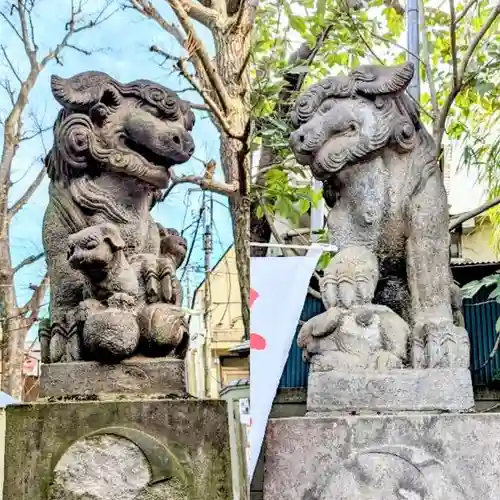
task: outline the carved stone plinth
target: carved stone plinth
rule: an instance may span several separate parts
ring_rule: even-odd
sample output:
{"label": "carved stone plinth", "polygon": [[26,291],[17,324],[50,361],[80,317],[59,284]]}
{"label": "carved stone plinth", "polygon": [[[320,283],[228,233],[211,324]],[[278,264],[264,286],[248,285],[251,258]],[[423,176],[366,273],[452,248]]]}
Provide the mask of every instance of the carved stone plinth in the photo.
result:
{"label": "carved stone plinth", "polygon": [[141,400],[130,401],[38,403],[7,407],[6,413],[6,456],[3,500],[118,500],[232,500],[228,415],[225,401]]}
{"label": "carved stone plinth", "polygon": [[42,365],[40,385],[40,397],[62,397],[80,395],[86,396],[103,394],[108,395],[118,394],[123,395],[183,395],[185,391],[185,361],[168,358],[157,358],[153,359],[141,358],[133,358],[116,365],[105,365],[95,362],[83,362],[61,363]]}
{"label": "carved stone plinth", "polygon": [[265,461],[264,500],[403,500],[496,500],[498,496],[498,478],[500,474],[500,414],[412,415],[400,415],[271,419],[268,425]]}
{"label": "carved stone plinth", "polygon": [[354,372],[317,372],[313,370],[309,373],[307,407],[308,413],[327,413],[348,414],[353,412],[360,413],[389,413],[415,411],[434,411],[463,412],[471,410],[474,406],[473,392],[470,371],[466,369],[430,369],[424,370],[396,369],[385,372],[366,371]]}

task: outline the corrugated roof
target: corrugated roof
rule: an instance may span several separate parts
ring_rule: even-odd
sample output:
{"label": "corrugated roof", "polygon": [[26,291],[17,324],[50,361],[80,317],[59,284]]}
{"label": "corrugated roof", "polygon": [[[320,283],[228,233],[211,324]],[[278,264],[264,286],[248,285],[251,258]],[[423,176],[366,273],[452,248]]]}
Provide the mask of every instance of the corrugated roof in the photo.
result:
{"label": "corrugated roof", "polygon": [[459,261],[452,261],[451,264],[452,267],[456,267],[477,266],[500,266],[500,261],[471,261],[461,260]]}

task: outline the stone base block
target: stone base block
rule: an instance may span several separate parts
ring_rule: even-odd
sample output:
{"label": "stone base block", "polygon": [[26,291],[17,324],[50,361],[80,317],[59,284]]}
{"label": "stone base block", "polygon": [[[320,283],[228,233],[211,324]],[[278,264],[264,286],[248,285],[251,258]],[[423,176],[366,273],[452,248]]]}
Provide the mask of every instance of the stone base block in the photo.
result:
{"label": "stone base block", "polygon": [[49,364],[41,366],[40,391],[40,397],[44,398],[53,397],[60,397],[80,395],[84,396],[104,394],[136,394],[140,395],[157,394],[167,395],[172,394],[181,395],[185,393],[185,361],[169,358],[133,358],[116,365],[105,365],[95,362],[78,362]]}
{"label": "stone base block", "polygon": [[232,500],[229,433],[226,401],[151,400],[137,401],[46,403],[38,403],[6,407],[5,477],[3,500],[205,500]]}
{"label": "stone base block", "polygon": [[370,412],[391,413],[405,411],[437,411],[460,412],[468,411],[474,407],[474,398],[470,371],[466,369],[430,369],[426,370],[393,370],[385,372],[373,372],[367,371],[355,373],[330,372],[310,372],[308,386],[307,411],[314,413],[325,413],[332,412],[346,414],[354,412],[359,413]]}
{"label": "stone base block", "polygon": [[271,419],[268,426],[265,450],[264,500],[495,500],[499,498],[498,485],[500,474],[500,414],[420,414],[399,415]]}

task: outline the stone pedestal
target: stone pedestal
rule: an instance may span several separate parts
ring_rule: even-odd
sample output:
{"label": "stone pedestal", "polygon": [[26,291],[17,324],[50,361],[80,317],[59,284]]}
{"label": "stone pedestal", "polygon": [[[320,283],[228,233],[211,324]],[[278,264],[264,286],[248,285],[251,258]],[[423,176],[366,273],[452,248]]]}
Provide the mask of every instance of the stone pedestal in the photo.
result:
{"label": "stone pedestal", "polygon": [[396,370],[388,372],[366,372],[343,373],[310,371],[306,417],[270,419],[265,444],[264,500],[493,500],[498,498],[498,478],[500,474],[500,414],[475,414],[471,378],[468,370]]}
{"label": "stone pedestal", "polygon": [[96,362],[83,362],[61,363],[42,365],[40,383],[40,397],[57,398],[70,396],[117,395],[175,395],[179,396],[185,394],[185,376],[184,361],[170,358],[131,358],[117,365],[103,365]]}
{"label": "stone pedestal", "polygon": [[429,412],[469,412],[474,406],[474,400],[471,376],[469,369],[439,369],[417,370],[402,369],[383,372],[366,371],[354,372],[320,372],[311,370],[308,381],[307,410],[309,414],[326,413],[348,414],[353,413],[389,413],[422,411]]}
{"label": "stone pedestal", "polygon": [[130,360],[119,365],[108,367],[92,363],[55,364],[43,367],[41,392],[46,397],[35,403],[7,407],[6,413],[6,450],[5,479],[3,500],[203,500],[232,500],[231,465],[227,408],[225,401],[194,400],[184,393],[184,362],[170,359],[150,360]]}
{"label": "stone pedestal", "polygon": [[401,500],[496,500],[498,496],[498,479],[500,475],[500,414],[414,415],[402,415],[335,417],[307,417],[270,420],[267,432],[264,489],[264,499],[269,500]]}

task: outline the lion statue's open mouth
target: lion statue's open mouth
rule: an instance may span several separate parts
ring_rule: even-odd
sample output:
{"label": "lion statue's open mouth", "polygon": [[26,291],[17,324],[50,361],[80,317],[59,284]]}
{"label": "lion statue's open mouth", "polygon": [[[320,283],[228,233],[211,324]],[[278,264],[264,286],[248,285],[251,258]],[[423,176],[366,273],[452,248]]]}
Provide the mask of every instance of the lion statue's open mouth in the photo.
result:
{"label": "lion statue's open mouth", "polygon": [[48,173],[52,180],[63,180],[69,177],[81,176],[86,173],[95,175],[99,170],[108,169],[134,177],[157,188],[165,188],[168,184],[170,167],[188,161],[194,153],[194,144],[191,134],[195,121],[195,117],[188,103],[182,100],[173,92],[166,88],[147,80],[140,80],[126,84],[121,83],[102,72],[86,72],[66,80],[54,75],[51,81],[52,91],[56,99],[63,107],[55,124],[54,133],[57,145],[53,152],[54,160]]}

